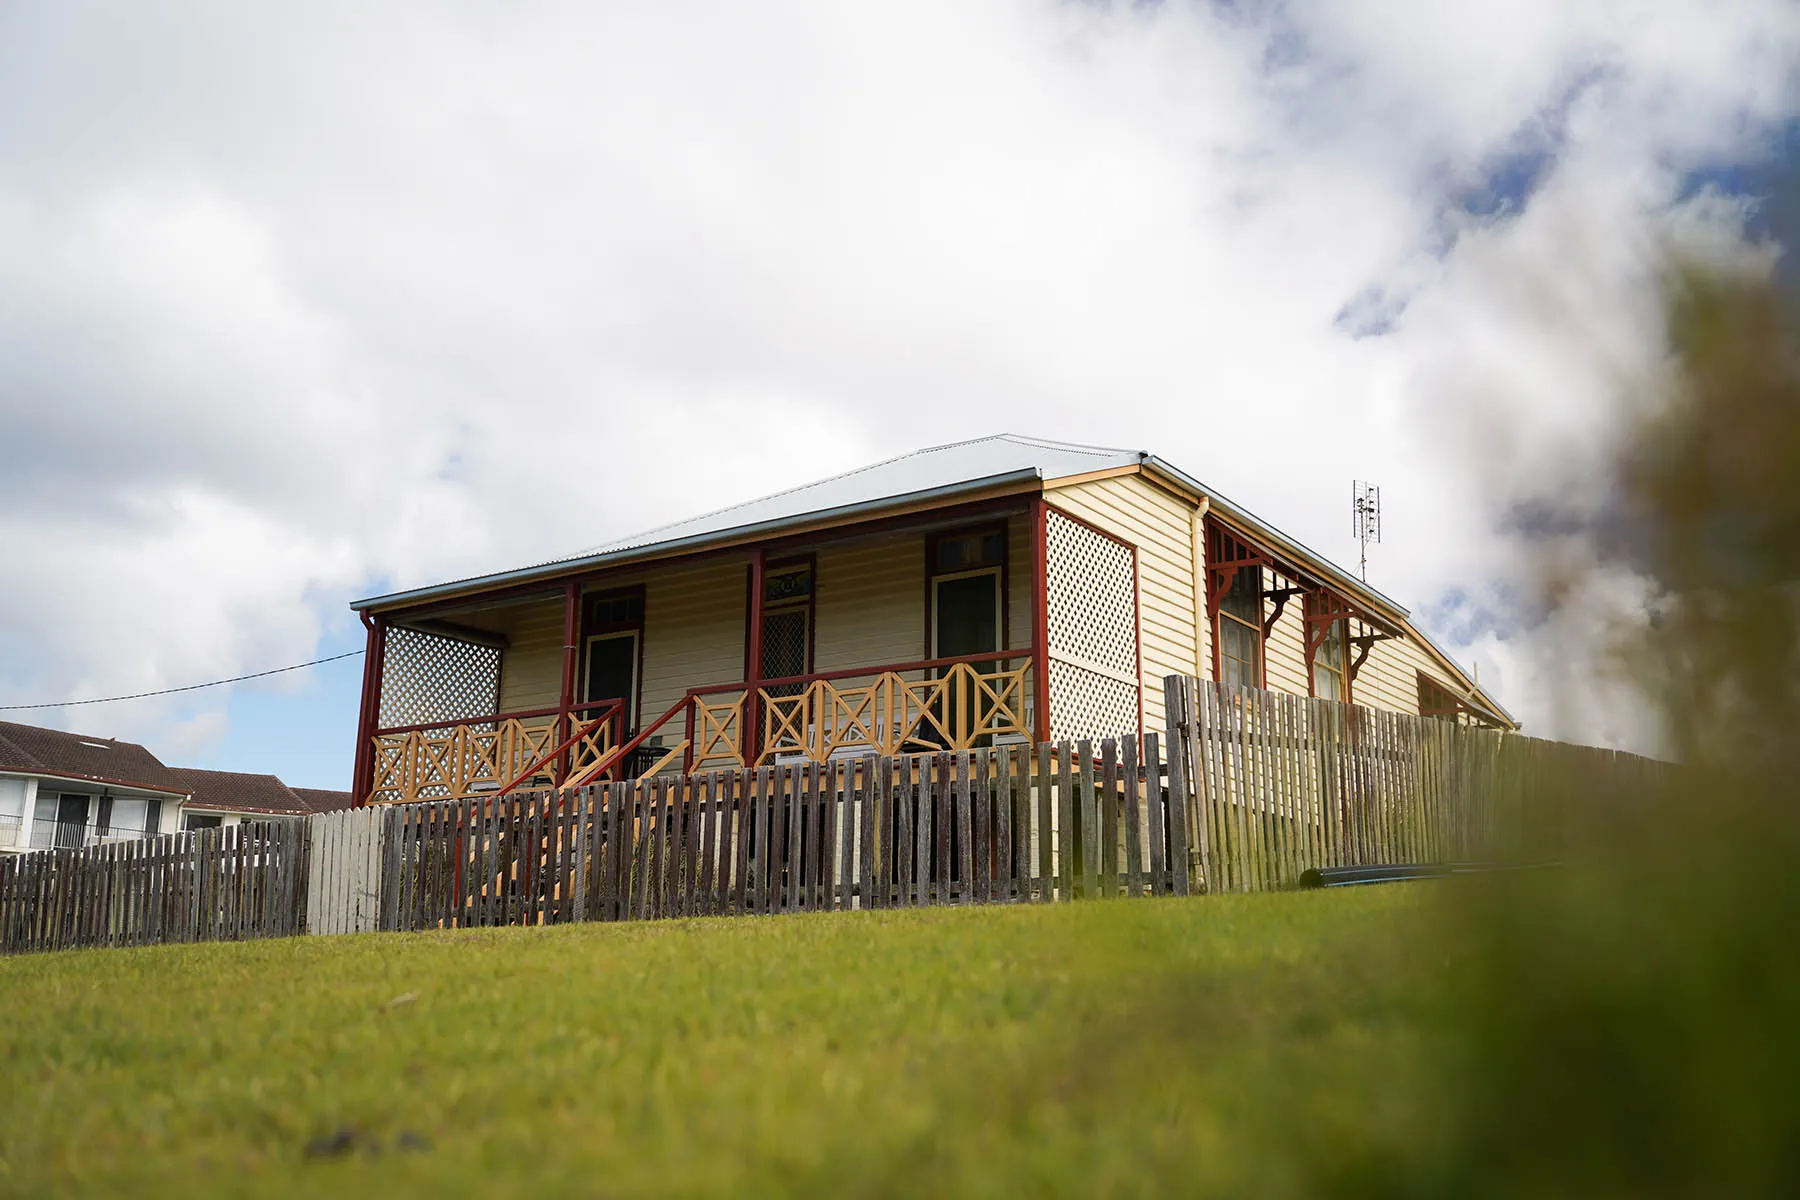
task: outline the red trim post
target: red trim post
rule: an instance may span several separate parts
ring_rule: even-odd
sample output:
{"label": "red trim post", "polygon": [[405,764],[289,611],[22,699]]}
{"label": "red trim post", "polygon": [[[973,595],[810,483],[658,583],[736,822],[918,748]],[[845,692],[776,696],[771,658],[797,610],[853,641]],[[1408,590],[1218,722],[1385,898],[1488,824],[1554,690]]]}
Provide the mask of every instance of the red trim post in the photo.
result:
{"label": "red trim post", "polygon": [[1031,501],[1033,555],[1032,608],[1033,633],[1032,640],[1032,664],[1035,692],[1035,740],[1041,744],[1050,741],[1050,689],[1048,649],[1048,600],[1047,565],[1048,505],[1041,493]]}
{"label": "red trim post", "polygon": [[353,760],[352,803],[355,808],[365,806],[372,791],[374,765],[373,738],[377,723],[385,652],[386,623],[384,619],[370,617],[366,611],[360,614],[366,632],[364,673],[360,698],[356,753]]}
{"label": "red trim post", "polygon": [[[572,731],[570,723],[576,684],[581,601],[581,590],[579,582],[572,580],[565,585],[565,616],[562,672],[557,733],[557,740],[560,744],[569,737]],[[558,761],[555,777],[559,784],[566,778],[571,760],[566,753]]]}
{"label": "red trim post", "polygon": [[752,560],[750,578],[749,616],[746,634],[746,656],[745,693],[742,711],[743,758],[746,765],[754,763],[760,752],[760,718],[758,689],[761,678],[763,650],[763,626],[767,551],[759,547]]}

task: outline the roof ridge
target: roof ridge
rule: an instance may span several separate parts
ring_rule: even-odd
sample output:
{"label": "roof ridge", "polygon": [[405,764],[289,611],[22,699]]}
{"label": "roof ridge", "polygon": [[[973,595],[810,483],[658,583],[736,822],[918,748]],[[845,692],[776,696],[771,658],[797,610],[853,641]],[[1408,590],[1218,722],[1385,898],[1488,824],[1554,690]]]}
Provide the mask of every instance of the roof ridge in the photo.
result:
{"label": "roof ridge", "polygon": [[577,551],[553,562],[564,561],[602,552],[609,547],[637,543],[660,532],[722,515],[748,506],[773,500],[815,487],[849,478],[911,458],[982,442],[1008,439],[1019,440],[1014,435],[1002,433],[917,449],[846,471],[820,478],[646,529]]}
{"label": "roof ridge", "polygon": [[1040,448],[1111,454],[1129,454],[1144,455],[1144,451],[1125,448],[1100,446],[1090,444],[1069,442],[1009,433],[1004,433],[993,439],[975,439],[979,440],[1007,440],[1021,444]]}

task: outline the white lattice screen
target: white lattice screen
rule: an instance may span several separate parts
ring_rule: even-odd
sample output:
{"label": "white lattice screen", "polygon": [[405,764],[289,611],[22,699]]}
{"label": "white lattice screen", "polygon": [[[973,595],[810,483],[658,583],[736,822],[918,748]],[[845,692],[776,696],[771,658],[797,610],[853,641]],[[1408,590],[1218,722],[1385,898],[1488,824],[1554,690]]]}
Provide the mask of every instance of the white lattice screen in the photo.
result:
{"label": "white lattice screen", "polygon": [[1140,716],[1136,611],[1136,567],[1134,549],[1052,509],[1047,513],[1046,580],[1048,602],[1051,738],[1107,737],[1137,730]]}
{"label": "white lattice screen", "polygon": [[500,648],[397,626],[387,630],[378,721],[380,729],[494,714],[498,707],[501,658]]}

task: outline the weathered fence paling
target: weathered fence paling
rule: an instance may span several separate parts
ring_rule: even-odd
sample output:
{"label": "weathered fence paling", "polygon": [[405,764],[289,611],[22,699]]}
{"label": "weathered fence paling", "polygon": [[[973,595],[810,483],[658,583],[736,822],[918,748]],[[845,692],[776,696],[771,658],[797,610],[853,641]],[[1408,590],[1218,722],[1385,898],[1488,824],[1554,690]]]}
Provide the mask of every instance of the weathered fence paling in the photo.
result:
{"label": "weathered fence paling", "polygon": [[[331,901],[315,903],[318,931],[371,928],[422,929],[906,906],[1067,899],[1086,895],[1185,894],[1187,851],[1179,821],[1162,820],[1181,806],[1167,804],[1156,740],[1103,741],[1098,758],[1089,744],[991,747],[967,751],[795,763],[607,783],[569,791],[470,797],[340,815],[339,824],[381,825],[379,836],[318,827],[314,834],[352,866],[313,873],[338,890]],[[1041,824],[1044,813],[1067,813],[1053,829]]]}
{"label": "weathered fence paling", "polygon": [[1158,734],[1031,745],[1016,743],[934,753],[789,762],[501,796],[485,794],[270,821],[76,850],[53,849],[0,860],[0,951],[276,936],[1003,902],[1046,903],[1082,898],[1260,890],[1291,885],[1310,867],[1557,857],[1567,780],[1657,767],[1646,759],[1347,705],[1172,676],[1165,683],[1169,762]]}
{"label": "weathered fence paling", "polygon": [[0,949],[8,952],[283,936],[304,932],[309,838],[303,820],[278,818],[141,840],[109,842],[79,850],[50,850],[0,859]]}
{"label": "weathered fence paling", "polygon": [[1665,764],[1610,750],[1566,744],[1422,717],[1175,676],[1164,681],[1169,726],[1171,795],[1185,799],[1179,815],[1189,825],[1197,875],[1208,891],[1253,891],[1293,885],[1310,868],[1387,864],[1542,861],[1563,856],[1563,805],[1571,779],[1654,775]]}

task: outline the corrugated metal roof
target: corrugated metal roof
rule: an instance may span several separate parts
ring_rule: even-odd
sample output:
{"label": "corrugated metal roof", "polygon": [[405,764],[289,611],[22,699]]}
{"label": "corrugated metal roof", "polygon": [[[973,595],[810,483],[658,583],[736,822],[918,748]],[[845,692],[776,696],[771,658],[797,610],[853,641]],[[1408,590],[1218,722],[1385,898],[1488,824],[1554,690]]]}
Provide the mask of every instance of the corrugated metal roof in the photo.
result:
{"label": "corrugated metal roof", "polygon": [[1034,470],[1040,478],[1054,478],[1140,462],[1139,452],[1069,444],[1004,434],[910,452],[858,469],[599,545],[552,562],[560,563],[727,532],[999,476]]}
{"label": "corrugated metal roof", "polygon": [[354,601],[354,610],[416,603],[445,595],[554,577],[576,567],[594,568],[662,552],[699,549],[728,538],[775,532],[809,518],[858,515],[914,501],[944,498],[991,485],[1056,478],[1142,462],[1144,455],[1133,451],[1070,444],[1004,434],[910,452],[869,466],[646,531],[540,564]]}

